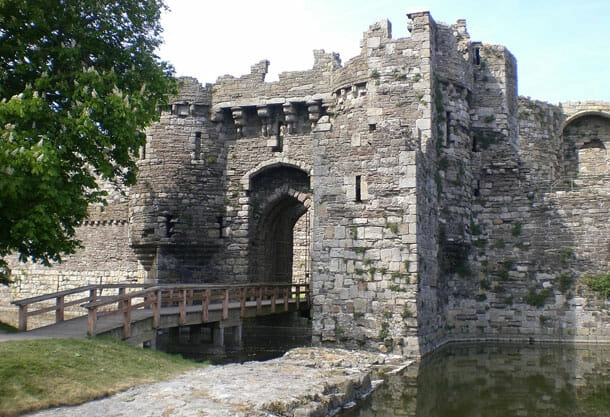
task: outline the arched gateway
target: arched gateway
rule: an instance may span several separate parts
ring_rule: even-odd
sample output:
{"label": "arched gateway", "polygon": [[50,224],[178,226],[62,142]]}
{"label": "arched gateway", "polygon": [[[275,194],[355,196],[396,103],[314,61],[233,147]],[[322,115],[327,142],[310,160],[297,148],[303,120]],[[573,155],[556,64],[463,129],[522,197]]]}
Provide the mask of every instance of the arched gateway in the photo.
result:
{"label": "arched gateway", "polygon": [[[305,223],[311,216],[304,216],[311,208],[310,178],[308,173],[288,165],[280,165],[260,170],[250,177],[249,197],[250,201],[250,232],[248,249],[249,271],[249,279],[254,282],[295,282],[303,275],[302,271],[308,271],[310,267],[309,226]],[[302,238],[295,242],[295,235]],[[299,255],[295,263],[295,253]]]}

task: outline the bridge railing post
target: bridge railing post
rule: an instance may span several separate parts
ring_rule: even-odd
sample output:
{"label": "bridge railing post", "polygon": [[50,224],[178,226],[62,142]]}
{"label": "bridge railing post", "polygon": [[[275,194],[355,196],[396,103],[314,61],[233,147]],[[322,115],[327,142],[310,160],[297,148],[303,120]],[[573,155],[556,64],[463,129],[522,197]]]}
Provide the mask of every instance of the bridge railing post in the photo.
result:
{"label": "bridge railing post", "polygon": [[298,283],[295,287],[296,295],[296,306],[298,311],[300,308],[300,297],[301,299],[300,292],[300,286]]}
{"label": "bridge railing post", "polygon": [[245,317],[246,307],[247,291],[247,287],[244,287],[240,289],[240,317]]}
{"label": "bridge railing post", "polygon": [[274,313],[276,312],[276,303],[278,292],[278,287],[273,287],[271,297],[271,312]]}
{"label": "bridge railing post", "polygon": [[225,287],[224,291],[224,295],[222,303],[222,318],[223,320],[227,320],[229,316],[228,312],[229,296],[229,289]]}
{"label": "bridge railing post", "polygon": [[[126,289],[123,287],[119,287],[118,290],[118,296],[120,297],[124,295],[125,295]],[[120,300],[117,307],[119,309],[121,309],[122,305]]]}
{"label": "bridge railing post", "polygon": [[209,306],[211,294],[211,290],[207,287],[204,291],[202,303],[202,320],[204,323],[208,322],[209,316]]}
{"label": "bridge railing post", "polygon": [[184,289],[180,289],[179,292],[179,322],[180,326],[184,326],[186,322],[186,295],[187,291]]}
{"label": "bridge railing post", "polygon": [[55,317],[56,323],[63,322],[64,320],[64,304],[65,298],[62,294],[56,298],[56,304]]}
{"label": "bridge railing post", "polygon": [[97,307],[90,307],[88,311],[88,329],[87,334],[90,336],[95,336],[96,334],[97,320]]}
{"label": "bridge railing post", "polygon": [[263,287],[262,289],[262,286],[258,288],[257,301],[257,314],[261,313],[262,309]]}
{"label": "bridge railing post", "polygon": [[153,292],[153,297],[154,297],[152,302],[153,312],[153,328],[155,329],[159,328],[160,322],[161,299],[161,289],[158,289]]}
{"label": "bridge railing post", "polygon": [[283,289],[284,307],[284,311],[288,311],[288,301],[290,292],[290,288],[287,286],[286,285]]}
{"label": "bridge railing post", "polygon": [[[91,288],[89,291],[89,302],[93,302],[97,300],[97,294],[98,289],[96,288]],[[100,286],[100,293],[102,288]]]}
{"label": "bridge railing post", "polygon": [[123,315],[123,333],[124,339],[130,338],[131,334],[131,298],[127,298],[122,301]]}
{"label": "bridge railing post", "polygon": [[27,325],[28,309],[28,305],[26,304],[21,304],[23,305],[19,305],[19,322],[18,326],[20,331],[24,332],[27,331]]}

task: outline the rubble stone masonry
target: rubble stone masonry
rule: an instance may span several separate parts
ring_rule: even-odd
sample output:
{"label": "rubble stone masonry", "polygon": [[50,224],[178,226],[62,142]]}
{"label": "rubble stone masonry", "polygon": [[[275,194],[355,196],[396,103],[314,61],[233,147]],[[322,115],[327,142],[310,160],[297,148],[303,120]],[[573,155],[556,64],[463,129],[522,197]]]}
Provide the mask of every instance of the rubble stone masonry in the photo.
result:
{"label": "rubble stone masonry", "polygon": [[464,19],[450,25],[435,22],[428,12],[408,13],[409,37],[394,40],[389,20],[377,22],[364,32],[359,55],[342,64],[338,54],[315,50],[312,70],[281,73],[277,82],[264,82],[269,61],[253,64],[250,74],[240,77],[224,76],[204,86],[192,78],[182,78],[180,93],[151,128],[139,163],[138,184],[121,194],[113,193],[107,207],[92,207],[90,219],[78,229],[85,248],[52,268],[13,262],[14,285],[4,292],[3,302],[89,283],[131,280],[154,283],[189,282],[224,283],[309,281],[312,293],[313,342],[391,351],[406,356],[421,356],[447,341],[484,339],[610,341],[609,300],[589,289],[582,277],[610,271],[610,103],[592,102],[550,104],[517,96],[517,62],[506,47],[471,41]]}

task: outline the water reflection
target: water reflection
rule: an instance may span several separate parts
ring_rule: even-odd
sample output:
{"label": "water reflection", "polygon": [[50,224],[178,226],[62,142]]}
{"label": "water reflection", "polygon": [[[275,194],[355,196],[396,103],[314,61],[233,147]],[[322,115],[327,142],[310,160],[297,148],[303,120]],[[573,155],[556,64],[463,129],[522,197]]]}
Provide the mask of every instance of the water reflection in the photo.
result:
{"label": "water reflection", "polygon": [[376,392],[358,409],[341,412],[340,417],[404,416],[409,417],[512,417],[516,416],[537,417],[603,417],[610,417],[610,347],[595,347],[487,346],[447,347],[424,359],[418,370],[413,368],[405,375],[388,377],[385,385]]}
{"label": "water reflection", "polygon": [[223,342],[220,346],[215,340],[214,333],[217,329],[213,327],[185,328],[173,332],[166,330],[157,337],[156,348],[165,352],[179,354],[183,357],[200,361],[208,361],[214,364],[237,363],[254,360],[260,361],[279,357],[292,348],[306,346],[311,343],[311,322],[297,313],[286,313],[274,315],[243,319],[239,330],[235,328],[227,327],[224,331]]}

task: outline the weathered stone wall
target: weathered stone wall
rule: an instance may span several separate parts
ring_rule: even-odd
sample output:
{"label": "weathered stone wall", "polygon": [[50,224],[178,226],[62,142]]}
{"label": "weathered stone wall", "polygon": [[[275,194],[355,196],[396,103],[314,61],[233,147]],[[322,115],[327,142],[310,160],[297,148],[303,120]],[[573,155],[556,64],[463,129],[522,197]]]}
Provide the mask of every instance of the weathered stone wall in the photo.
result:
{"label": "weathered stone wall", "polygon": [[[448,332],[458,338],[511,338],[594,340],[609,337],[608,300],[600,300],[581,282],[585,273],[603,273],[609,270],[608,221],[610,210],[608,175],[584,176],[566,176],[564,166],[574,166],[574,152],[566,154],[564,143],[570,124],[565,121],[577,114],[602,111],[598,105],[581,106],[571,114],[558,107],[521,98],[518,112],[520,134],[517,149],[492,139],[481,148],[480,180],[473,206],[472,242],[467,269],[449,280],[454,295],[449,302],[450,315],[447,324]],[[603,142],[607,140],[607,131],[597,115],[593,123],[582,120],[581,130]],[[508,158],[507,152],[516,152],[516,157]]]}
{"label": "weathered stone wall", "polygon": [[[419,284],[418,229],[418,188],[427,186],[419,184],[418,163],[422,154],[434,148],[429,106],[432,90],[430,55],[429,14],[413,16],[412,37],[392,40],[390,22],[382,21],[372,25],[364,35],[361,55],[346,63],[334,87],[335,104],[329,110],[335,116],[331,135],[314,136],[316,150],[314,200],[316,204],[314,234],[314,274],[313,278],[314,304],[314,336],[320,341],[337,341],[348,344],[369,346],[382,343],[382,349],[394,349],[400,352],[419,354],[417,296]],[[419,255],[431,256],[432,249]]]}
{"label": "weathered stone wall", "polygon": [[1,296],[4,304],[9,300],[89,283],[132,280],[140,282],[311,282],[314,342],[361,346],[412,356],[424,354],[447,340],[481,338],[610,339],[609,302],[597,298],[582,281],[582,275],[610,270],[609,190],[610,103],[583,102],[554,105],[517,97],[516,60],[505,47],[471,42],[463,19],[452,26],[435,22],[427,11],[409,14],[409,37],[392,39],[390,21],[375,22],[363,35],[360,54],[342,65],[338,55],[316,50],[311,70],[281,73],[277,82],[264,82],[269,62],[261,60],[243,77],[224,76],[204,87],[193,78],[182,78],[180,93],[150,129],[140,161],[138,183],[124,194],[113,192],[107,207],[92,207],[90,219],[77,230],[86,247],[54,268],[13,264],[15,284]]}
{"label": "weathered stone wall", "polygon": [[[50,268],[38,264],[18,262],[17,256],[10,257],[12,286],[0,288],[0,320],[16,325],[18,319],[16,307],[10,305],[11,301],[90,284],[108,284],[120,282],[130,282],[139,283],[144,281],[146,273],[139,263],[129,243],[128,201],[129,195],[125,195],[109,187],[108,206],[92,206],[89,217],[76,231],[76,238],[83,242],[84,247],[72,255],[63,256],[61,264],[55,264]],[[30,326],[48,324],[47,317],[35,316],[30,319]]]}
{"label": "weathered stone wall", "polygon": [[141,281],[144,275],[129,245],[129,229],[128,212],[129,190],[121,192],[106,183],[103,187],[109,194],[107,197],[108,205],[97,205],[90,207],[88,219],[76,231],[76,238],[82,242],[84,247],[72,255],[62,257],[63,262],[50,268],[37,264],[19,263],[16,256],[12,257],[12,279],[16,285],[10,286],[13,298],[23,298],[91,283],[112,283],[120,281]]}
{"label": "weathered stone wall", "polygon": [[129,212],[130,218],[130,242],[136,253],[140,262],[147,269],[147,278],[153,282],[199,282],[217,276],[219,265],[211,260],[219,252],[221,245],[219,237],[217,219],[222,203],[222,191],[224,187],[222,152],[222,144],[218,143],[217,136],[209,115],[210,99],[209,89],[202,88],[195,79],[182,79],[182,96],[174,103],[169,111],[162,114],[160,123],[154,125],[149,129],[146,148],[138,164],[139,168],[138,182],[131,192]]}

